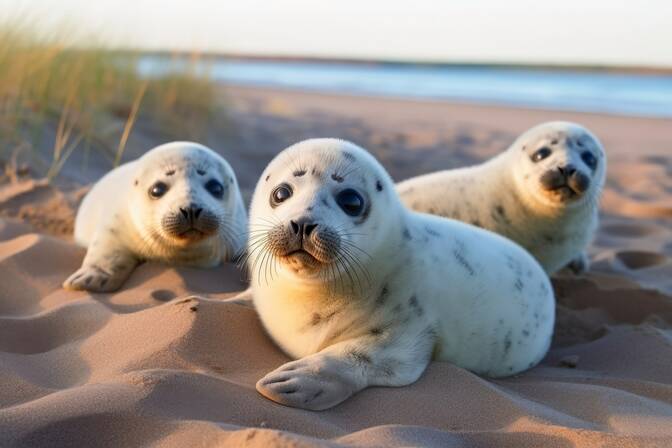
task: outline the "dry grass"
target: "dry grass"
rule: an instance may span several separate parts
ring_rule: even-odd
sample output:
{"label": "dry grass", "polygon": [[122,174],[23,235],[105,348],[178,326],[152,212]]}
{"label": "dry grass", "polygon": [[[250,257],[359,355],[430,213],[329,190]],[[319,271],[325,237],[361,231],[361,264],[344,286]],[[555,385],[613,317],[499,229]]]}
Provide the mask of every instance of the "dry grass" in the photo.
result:
{"label": "dry grass", "polygon": [[[0,157],[8,161],[18,149],[35,149],[50,145],[53,152],[48,178],[53,178],[73,151],[94,149],[106,151],[110,159],[119,162],[130,134],[139,120],[156,130],[167,138],[197,139],[205,132],[216,111],[214,85],[206,76],[187,70],[158,78],[146,79],[137,74],[139,55],[108,51],[103,47],[82,49],[54,36],[40,36],[25,27],[0,25]],[[44,138],[46,127],[55,130],[55,138]]]}

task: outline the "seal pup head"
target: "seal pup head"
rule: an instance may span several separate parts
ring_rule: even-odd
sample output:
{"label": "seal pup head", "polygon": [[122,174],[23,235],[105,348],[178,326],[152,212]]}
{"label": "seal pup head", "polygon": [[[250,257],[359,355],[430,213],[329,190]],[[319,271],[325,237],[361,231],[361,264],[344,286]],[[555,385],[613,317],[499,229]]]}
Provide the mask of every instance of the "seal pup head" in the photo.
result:
{"label": "seal pup head", "polygon": [[368,152],[349,142],[336,139],[311,139],[296,144],[284,150],[269,164],[258,182],[252,201],[250,216],[250,234],[247,259],[253,282],[267,281],[277,275],[288,276],[294,281],[305,281],[342,287],[362,288],[372,275],[370,259],[380,257],[381,247],[392,246],[388,242],[397,235],[390,234],[402,210],[391,179],[382,167]]}
{"label": "seal pup head", "polygon": [[130,202],[131,217],[142,238],[150,245],[161,244],[169,246],[184,247],[204,240],[220,233],[226,236],[226,230],[231,228],[232,212],[236,206],[237,182],[233,170],[225,160],[207,147],[191,142],[173,142],[156,147],[144,154],[138,161],[138,166],[133,178],[132,192]]}
{"label": "seal pup head", "polygon": [[577,124],[566,122],[549,122],[537,126],[522,134],[509,149],[511,156],[519,159],[514,165],[514,178],[520,188],[525,190],[525,197],[531,197],[538,206],[555,208],[577,207],[597,199],[604,183],[606,163],[606,155],[600,141],[585,128]]}

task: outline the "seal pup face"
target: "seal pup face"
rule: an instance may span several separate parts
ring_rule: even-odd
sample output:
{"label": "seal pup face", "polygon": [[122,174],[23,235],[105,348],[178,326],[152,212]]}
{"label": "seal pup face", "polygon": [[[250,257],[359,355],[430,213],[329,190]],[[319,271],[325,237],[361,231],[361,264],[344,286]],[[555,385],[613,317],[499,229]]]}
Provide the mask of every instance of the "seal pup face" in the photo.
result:
{"label": "seal pup face", "polygon": [[352,143],[334,139],[312,139],[295,144],[282,152],[269,164],[256,187],[251,207],[248,264],[254,278],[267,280],[277,274],[286,274],[297,280],[310,280],[362,287],[367,280],[369,260],[377,255],[377,249],[388,236],[389,223],[396,218],[394,214],[401,206],[392,207],[392,201],[398,201],[390,177],[372,156]]}
{"label": "seal pup face", "polygon": [[596,199],[604,183],[604,176],[606,164],[606,156],[598,139],[586,129],[576,124],[565,122],[550,122],[536,126],[520,136],[509,150],[520,160],[514,164],[514,175],[520,186],[539,203],[553,207],[571,207]]}
{"label": "seal pup face", "polygon": [[229,165],[209,149],[199,144],[186,142],[175,142],[156,147],[145,154],[139,161],[139,167],[134,177],[132,201],[133,219],[143,238],[153,242],[160,241],[168,245],[182,247],[204,240],[219,233],[220,229],[226,230],[229,221],[226,210],[234,210],[236,183],[235,176]]}

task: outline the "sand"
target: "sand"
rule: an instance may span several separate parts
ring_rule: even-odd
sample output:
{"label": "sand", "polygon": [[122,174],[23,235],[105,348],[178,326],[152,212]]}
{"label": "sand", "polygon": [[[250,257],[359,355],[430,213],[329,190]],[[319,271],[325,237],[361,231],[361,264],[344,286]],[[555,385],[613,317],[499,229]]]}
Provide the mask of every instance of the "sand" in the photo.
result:
{"label": "sand", "polygon": [[[264,399],[253,389],[257,379],[287,360],[264,333],[250,304],[226,300],[245,288],[241,273],[231,266],[201,270],[142,264],[118,294],[92,294],[62,290],[59,284],[80,265],[85,251],[71,243],[72,220],[87,183],[104,173],[104,159],[83,172],[76,158],[65,168],[62,180],[52,185],[23,176],[19,181],[0,184],[0,446],[340,446],[533,447],[672,446],[672,123],[661,120],[468,105],[354,97],[232,87],[226,91],[231,110],[229,122],[205,141],[224,155],[236,169],[247,198],[266,162],[287,144],[310,136],[344,136],[373,150],[397,180],[427,171],[480,161],[505,148],[517,134],[536,123],[551,119],[569,119],[583,123],[602,138],[609,156],[608,181],[602,205],[602,225],[590,252],[594,267],[586,277],[558,277],[553,280],[558,300],[558,321],[552,349],[541,365],[517,377],[491,381],[446,363],[433,362],[418,382],[405,388],[371,388],[329,411],[313,412],[287,408]],[[143,134],[131,139],[128,156],[135,157],[156,140]]]}

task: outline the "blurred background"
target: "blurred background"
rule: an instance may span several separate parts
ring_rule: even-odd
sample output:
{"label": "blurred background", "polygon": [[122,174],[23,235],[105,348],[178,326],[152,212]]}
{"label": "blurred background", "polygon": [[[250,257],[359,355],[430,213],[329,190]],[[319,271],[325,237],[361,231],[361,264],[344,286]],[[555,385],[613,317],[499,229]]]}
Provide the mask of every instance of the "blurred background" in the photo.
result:
{"label": "blurred background", "polygon": [[[596,132],[612,155],[605,204],[623,213],[649,200],[648,215],[669,214],[668,199],[672,123],[672,2],[661,0],[633,2],[601,0],[570,0],[543,2],[528,0],[414,1],[384,0],[321,2],[306,0],[249,1],[59,0],[0,0],[0,156],[4,183],[37,178],[66,192],[91,183],[115,165],[136,157],[157,144],[176,139],[201,141],[227,157],[248,196],[265,164],[284,147],[304,138],[330,136],[350,139],[373,152],[397,180],[424,172],[476,163],[505,149],[521,132],[543,121],[561,119],[580,122]],[[5,201],[2,213],[30,215]],[[633,163],[642,165],[633,175]]]}

